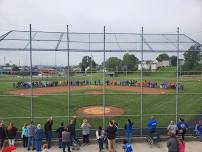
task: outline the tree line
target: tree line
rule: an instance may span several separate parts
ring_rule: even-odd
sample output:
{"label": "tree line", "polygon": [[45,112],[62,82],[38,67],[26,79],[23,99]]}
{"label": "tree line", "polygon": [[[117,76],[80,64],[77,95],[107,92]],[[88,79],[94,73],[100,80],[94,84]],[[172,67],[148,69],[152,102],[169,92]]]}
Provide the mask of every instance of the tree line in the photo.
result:
{"label": "tree line", "polygon": [[[109,57],[105,62],[105,66],[107,71],[137,71],[138,69],[138,65],[140,62],[140,60],[133,54],[126,53],[122,56],[124,57],[121,59],[117,57]],[[184,58],[184,64],[180,66],[182,66],[182,71],[200,71],[201,67],[202,55],[201,51],[201,47],[197,45],[193,45],[183,54]],[[91,70],[95,71],[96,67],[98,64],[89,56],[84,56],[79,66],[80,67],[82,72],[86,71]],[[155,59],[159,62],[166,60],[169,60],[172,67],[173,66],[177,66],[177,56],[173,55],[171,56],[167,55],[169,54],[163,53],[159,55],[157,55],[159,56]],[[104,62],[103,63],[102,62],[100,66],[103,66]],[[180,61],[181,62],[179,58],[179,63],[180,64],[181,64]]]}

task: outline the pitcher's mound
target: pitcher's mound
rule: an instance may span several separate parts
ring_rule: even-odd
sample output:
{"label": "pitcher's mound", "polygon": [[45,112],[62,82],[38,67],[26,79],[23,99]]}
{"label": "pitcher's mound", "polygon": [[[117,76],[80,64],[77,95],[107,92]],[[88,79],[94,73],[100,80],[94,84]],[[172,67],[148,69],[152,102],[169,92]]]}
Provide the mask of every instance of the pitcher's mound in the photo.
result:
{"label": "pitcher's mound", "polygon": [[[77,115],[84,117],[101,117],[105,115],[105,116],[122,115],[124,113],[123,109],[117,107],[109,106],[105,106],[105,108],[102,106],[86,106],[88,107],[84,107],[80,108],[76,111]],[[104,115],[104,111],[105,109],[105,113]]]}

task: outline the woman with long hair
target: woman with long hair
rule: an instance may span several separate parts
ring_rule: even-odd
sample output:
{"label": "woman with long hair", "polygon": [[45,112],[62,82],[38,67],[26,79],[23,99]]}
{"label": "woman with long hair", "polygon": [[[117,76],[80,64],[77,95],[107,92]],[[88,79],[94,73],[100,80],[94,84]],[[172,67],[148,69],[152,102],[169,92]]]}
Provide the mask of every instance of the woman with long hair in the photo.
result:
{"label": "woman with long hair", "polygon": [[99,152],[101,152],[104,148],[103,149],[104,135],[104,131],[100,125],[96,131],[96,136],[97,142],[99,146]]}
{"label": "woman with long hair", "polygon": [[14,145],[15,144],[15,140],[17,132],[17,128],[15,127],[14,126],[12,122],[9,122],[9,124],[6,130],[6,132],[8,139],[10,145]]}

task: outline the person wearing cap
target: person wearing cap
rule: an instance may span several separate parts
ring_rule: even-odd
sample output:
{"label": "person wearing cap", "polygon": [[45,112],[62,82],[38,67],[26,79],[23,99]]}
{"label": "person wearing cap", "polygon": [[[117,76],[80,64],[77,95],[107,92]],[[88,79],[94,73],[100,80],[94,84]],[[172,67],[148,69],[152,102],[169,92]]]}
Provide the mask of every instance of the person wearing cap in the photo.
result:
{"label": "person wearing cap", "polygon": [[70,133],[70,138],[71,142],[70,140],[70,145],[72,145],[74,139],[75,141],[76,137],[76,116],[74,116],[72,120],[71,118],[69,125],[67,126],[68,130]]}
{"label": "person wearing cap", "polygon": [[40,123],[39,125],[38,123],[37,127],[34,132],[34,136],[36,145],[36,150],[37,152],[41,152],[42,138],[43,134],[42,131]]}
{"label": "person wearing cap", "polygon": [[171,120],[171,121],[167,128],[168,132],[170,132],[176,135],[178,128],[174,121]]}
{"label": "person wearing cap", "polygon": [[115,140],[116,136],[117,128],[114,124],[113,121],[109,121],[109,124],[106,130],[107,136],[108,148],[108,152],[115,152]]}
{"label": "person wearing cap", "polygon": [[189,127],[187,122],[185,122],[183,118],[180,118],[180,120],[177,124],[178,129],[178,133],[181,134],[183,141],[185,139],[184,136],[185,135],[187,130],[188,130],[188,126]]}
{"label": "person wearing cap", "polygon": [[1,144],[0,142],[1,146],[0,144],[1,147],[0,148],[2,148],[4,141],[6,138],[6,133],[3,120],[0,122],[0,140]]}
{"label": "person wearing cap", "polygon": [[157,125],[157,122],[153,116],[150,116],[152,117],[148,120],[147,125],[148,130],[150,134],[155,133]]}
{"label": "person wearing cap", "polygon": [[52,148],[51,147],[51,142],[52,134],[52,130],[53,120],[51,116],[47,121],[44,126],[45,133],[46,141],[48,145],[48,149]]}

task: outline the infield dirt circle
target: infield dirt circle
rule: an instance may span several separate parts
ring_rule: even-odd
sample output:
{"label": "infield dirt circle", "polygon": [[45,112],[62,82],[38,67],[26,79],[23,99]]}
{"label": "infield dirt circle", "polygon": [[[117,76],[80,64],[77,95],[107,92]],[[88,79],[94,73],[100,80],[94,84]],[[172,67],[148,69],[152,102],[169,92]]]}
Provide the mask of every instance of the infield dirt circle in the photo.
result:
{"label": "infield dirt circle", "polygon": [[[119,115],[123,115],[124,112],[123,109],[117,107],[109,106],[104,106],[106,107],[100,106],[88,106],[86,107],[82,107],[80,108],[76,111],[77,115],[84,117],[100,117],[104,116]],[[105,110],[105,114],[104,112]]]}

